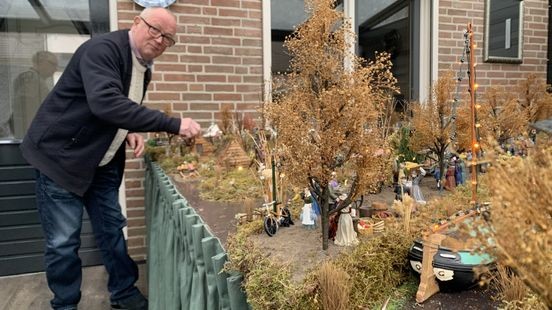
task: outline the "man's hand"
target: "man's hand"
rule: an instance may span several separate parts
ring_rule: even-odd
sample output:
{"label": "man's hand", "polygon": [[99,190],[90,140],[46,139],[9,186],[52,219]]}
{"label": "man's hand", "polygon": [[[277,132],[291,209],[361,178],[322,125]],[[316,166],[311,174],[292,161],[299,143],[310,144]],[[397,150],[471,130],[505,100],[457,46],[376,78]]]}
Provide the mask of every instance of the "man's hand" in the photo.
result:
{"label": "man's hand", "polygon": [[191,138],[199,134],[201,128],[199,124],[192,119],[190,118],[182,118],[181,120],[181,124],[179,134],[187,138]]}
{"label": "man's hand", "polygon": [[133,149],[135,157],[139,157],[143,155],[144,151],[144,137],[141,135],[137,133],[128,133],[126,139],[127,143],[129,147]]}

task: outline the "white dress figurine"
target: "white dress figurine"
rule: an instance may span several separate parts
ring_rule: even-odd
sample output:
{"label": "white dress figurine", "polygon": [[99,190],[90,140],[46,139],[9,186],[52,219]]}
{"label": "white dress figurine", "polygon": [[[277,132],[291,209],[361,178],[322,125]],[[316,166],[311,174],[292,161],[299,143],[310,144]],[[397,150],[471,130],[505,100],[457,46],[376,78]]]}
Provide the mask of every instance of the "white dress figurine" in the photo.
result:
{"label": "white dress figurine", "polygon": [[426,204],[424,197],[419,185],[422,179],[426,174],[426,172],[421,166],[419,169],[419,173],[417,174],[413,173],[412,178],[412,188],[411,193],[412,191],[412,197],[416,202],[417,203],[422,204]]}
{"label": "white dress figurine", "polygon": [[357,234],[354,230],[353,221],[351,215],[351,210],[350,205],[340,211],[341,213],[339,218],[337,230],[335,238],[334,243],[339,246],[350,246],[357,245],[359,242],[357,238]]}
{"label": "white dress figurine", "polygon": [[316,218],[316,214],[314,214],[312,207],[312,203],[305,203],[302,209],[302,211],[300,217],[301,222],[304,227],[308,229],[315,229]]}

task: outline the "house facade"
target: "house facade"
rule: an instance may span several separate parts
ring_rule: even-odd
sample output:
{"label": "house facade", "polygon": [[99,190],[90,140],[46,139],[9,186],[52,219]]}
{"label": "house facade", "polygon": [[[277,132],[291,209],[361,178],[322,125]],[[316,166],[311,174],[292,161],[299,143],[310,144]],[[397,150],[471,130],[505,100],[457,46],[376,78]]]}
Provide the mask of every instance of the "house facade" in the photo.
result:
{"label": "house facade", "polygon": [[[468,23],[472,23],[476,42],[477,80],[481,91],[492,85],[514,86],[532,73],[543,79],[549,78],[549,0],[339,0],[336,5],[350,21],[357,36],[356,53],[367,58],[372,57],[375,51],[390,51],[401,94],[398,99],[408,101],[424,101],[429,97],[432,81],[448,70],[458,71],[464,47],[464,32]],[[228,106],[233,110],[255,114],[261,102],[270,95],[269,79],[287,70],[289,59],[283,46],[284,38],[306,18],[303,0],[178,0],[168,6],[178,18],[178,43],[155,61],[152,80],[144,103],[151,108],[171,110],[174,115],[195,118],[206,128],[218,119],[222,108]],[[17,148],[24,133],[13,128],[25,128],[25,118],[18,116],[22,109],[17,105],[14,81],[32,65],[33,55],[39,51],[48,51],[57,56],[58,70],[45,82],[54,84],[74,50],[91,36],[117,29],[128,28],[143,7],[131,0],[75,0],[68,4],[64,1],[25,1],[9,0],[0,5],[0,136],[0,276],[42,270],[42,255],[43,243],[34,200],[34,171],[21,158]],[[144,193],[144,163],[142,159],[135,159],[129,150],[124,180],[120,193],[120,201],[128,220],[127,232],[129,252],[137,261],[146,260]],[[81,256],[85,265],[101,264],[86,218],[82,233]]]}

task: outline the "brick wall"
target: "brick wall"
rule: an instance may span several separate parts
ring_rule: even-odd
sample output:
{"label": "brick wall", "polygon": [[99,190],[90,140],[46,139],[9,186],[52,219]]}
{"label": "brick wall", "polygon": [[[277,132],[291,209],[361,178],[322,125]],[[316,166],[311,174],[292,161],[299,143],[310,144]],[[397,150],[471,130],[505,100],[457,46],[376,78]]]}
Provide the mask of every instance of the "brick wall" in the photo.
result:
{"label": "brick wall", "polygon": [[[162,109],[170,107],[176,116],[191,117],[200,122],[203,128],[207,128],[213,120],[217,120],[221,108],[228,105],[234,110],[254,113],[262,97],[262,49],[261,0],[178,0],[168,8],[177,15],[177,44],[169,49],[155,61],[152,80],[144,103],[151,108]],[[132,257],[139,260],[144,259],[146,254],[143,186],[144,166],[143,159],[134,159],[131,151],[127,150],[127,163],[125,175],[126,199],[128,223],[128,242],[129,252]],[[129,0],[119,0],[117,4],[119,29],[129,28],[133,18],[143,9]]]}
{"label": "brick wall", "polygon": [[[477,83],[479,84],[478,95],[480,99],[488,86],[498,87],[509,87],[517,84],[531,73],[535,74],[544,81],[546,80],[547,50],[548,8],[548,0],[524,0],[524,20],[523,43],[523,64],[483,63],[484,33],[484,0],[439,0],[439,74],[451,69],[457,73],[464,44],[463,34],[468,22],[472,23],[476,45]],[[464,81],[465,86],[467,82],[467,77]]]}

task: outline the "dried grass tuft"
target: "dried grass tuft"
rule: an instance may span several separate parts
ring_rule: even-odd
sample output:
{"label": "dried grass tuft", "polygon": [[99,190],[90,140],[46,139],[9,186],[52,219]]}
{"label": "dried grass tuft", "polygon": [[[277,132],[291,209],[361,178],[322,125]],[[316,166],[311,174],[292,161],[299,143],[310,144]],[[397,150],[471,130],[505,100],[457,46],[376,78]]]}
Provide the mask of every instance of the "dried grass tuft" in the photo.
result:
{"label": "dried grass tuft", "polygon": [[510,270],[506,267],[502,265],[498,265],[494,283],[493,285],[498,294],[498,299],[507,302],[522,301],[526,297],[528,293],[528,289],[521,279],[517,276]]}
{"label": "dried grass tuft", "polygon": [[322,309],[329,310],[345,310],[349,309],[349,295],[351,288],[349,280],[350,278],[348,274],[341,268],[330,262],[324,262],[317,272],[318,286],[319,284]]}

